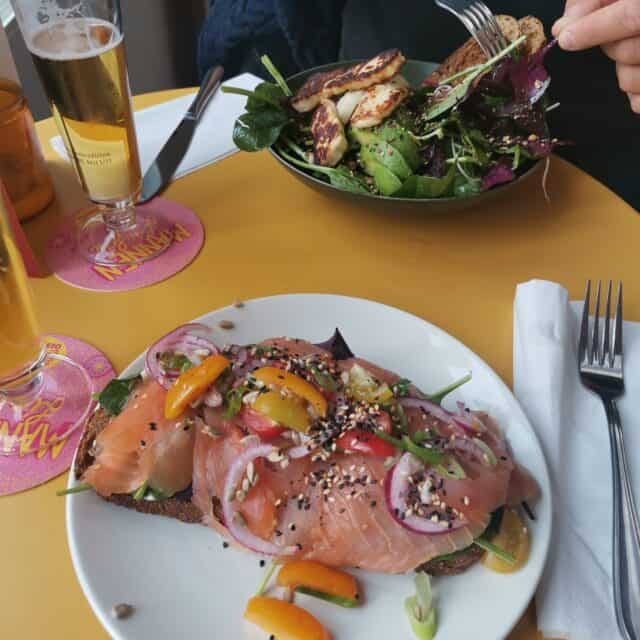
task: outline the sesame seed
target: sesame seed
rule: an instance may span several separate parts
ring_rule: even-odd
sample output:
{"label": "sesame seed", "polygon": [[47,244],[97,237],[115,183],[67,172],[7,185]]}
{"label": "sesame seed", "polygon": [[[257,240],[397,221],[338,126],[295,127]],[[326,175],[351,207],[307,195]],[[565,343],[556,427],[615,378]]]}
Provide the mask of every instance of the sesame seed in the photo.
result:
{"label": "sesame seed", "polygon": [[143,447],[147,444],[146,443],[145,440],[140,440],[140,446]]}
{"label": "sesame seed", "polygon": [[289,530],[292,531],[292,532],[296,530],[296,525],[294,523],[290,523],[288,526]]}
{"label": "sesame seed", "polygon": [[462,500],[464,504],[468,506],[470,504],[470,500],[468,496],[464,496],[463,500]]}
{"label": "sesame seed", "polygon": [[235,324],[232,321],[228,320],[222,320],[220,321],[219,321],[218,325],[221,329],[228,330],[235,328]]}
{"label": "sesame seed", "polygon": [[222,545],[225,549],[229,547],[229,543],[227,541],[223,541]]}

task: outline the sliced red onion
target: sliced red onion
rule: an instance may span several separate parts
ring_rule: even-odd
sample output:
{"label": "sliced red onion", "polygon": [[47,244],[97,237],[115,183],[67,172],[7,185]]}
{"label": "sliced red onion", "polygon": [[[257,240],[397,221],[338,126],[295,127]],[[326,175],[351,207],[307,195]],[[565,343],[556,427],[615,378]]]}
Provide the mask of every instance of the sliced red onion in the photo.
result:
{"label": "sliced red onion", "polygon": [[225,523],[231,535],[238,543],[251,550],[264,555],[284,556],[296,553],[298,547],[294,546],[283,547],[262,539],[252,533],[242,521],[242,517],[236,507],[235,494],[242,481],[249,463],[260,458],[265,458],[279,449],[269,444],[254,445],[252,440],[250,445],[234,460],[226,476],[221,503]]}
{"label": "sliced red onion", "polygon": [[179,375],[179,371],[164,371],[160,365],[158,355],[167,351],[175,351],[184,355],[196,364],[201,361],[201,356],[195,352],[206,351],[208,356],[218,353],[217,347],[207,338],[211,335],[211,329],[204,324],[192,323],[179,327],[161,338],[148,349],[145,360],[145,368],[147,373],[167,389]]}
{"label": "sliced red onion", "polygon": [[[411,453],[405,453],[389,471],[385,479],[385,497],[388,509],[392,517],[403,527],[415,533],[432,535],[449,533],[467,524],[465,519],[457,518],[451,522],[451,528],[444,526],[439,522],[434,522],[429,518],[424,518],[414,514],[401,517],[407,512],[408,506],[406,499],[409,491],[409,477],[424,467]],[[434,508],[429,508],[429,511],[439,512]]]}
{"label": "sliced red onion", "polygon": [[485,442],[478,438],[459,437],[449,441],[448,448],[460,452],[466,453],[482,463],[486,466],[495,466],[497,463],[497,459],[492,449]]}
{"label": "sliced red onion", "polygon": [[437,419],[449,424],[456,426],[471,434],[477,435],[478,432],[482,430],[481,423],[476,422],[476,425],[468,419],[467,415],[459,415],[451,413],[439,405],[427,399],[410,397],[400,399],[400,404],[405,408],[412,408],[423,409],[428,413]]}

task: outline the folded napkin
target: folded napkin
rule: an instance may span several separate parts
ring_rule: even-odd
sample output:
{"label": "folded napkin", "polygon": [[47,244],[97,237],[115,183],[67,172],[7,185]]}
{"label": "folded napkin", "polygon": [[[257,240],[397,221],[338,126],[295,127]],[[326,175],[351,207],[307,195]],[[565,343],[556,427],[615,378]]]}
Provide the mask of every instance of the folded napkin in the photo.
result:
{"label": "folded napkin", "polygon": [[[607,422],[601,400],[581,386],[578,375],[576,350],[583,303],[569,303],[566,290],[553,282],[534,280],[517,286],[514,313],[514,391],[533,425],[542,444],[551,473],[554,505],[554,521],[548,562],[536,597],[538,625],[546,637],[576,640],[614,640],[621,637],[617,628],[612,596],[612,499],[611,461]],[[624,322],[625,375],[626,395],[618,402],[632,471],[635,475],[634,490],[640,498],[640,426],[633,404],[640,394],[640,327],[638,323]]]}
{"label": "folded napkin", "polygon": [[[243,96],[224,93],[219,90],[210,103],[197,128],[190,147],[174,175],[174,179],[183,176],[204,166],[222,159],[238,150],[232,140],[233,125],[237,117],[243,113],[246,100]],[[152,163],[167,140],[184,116],[195,96],[196,92],[138,111],[134,115],[143,175]],[[250,90],[262,81],[248,72],[227,80],[223,83]],[[62,158],[69,159],[61,136],[55,136],[50,141],[53,148]]]}

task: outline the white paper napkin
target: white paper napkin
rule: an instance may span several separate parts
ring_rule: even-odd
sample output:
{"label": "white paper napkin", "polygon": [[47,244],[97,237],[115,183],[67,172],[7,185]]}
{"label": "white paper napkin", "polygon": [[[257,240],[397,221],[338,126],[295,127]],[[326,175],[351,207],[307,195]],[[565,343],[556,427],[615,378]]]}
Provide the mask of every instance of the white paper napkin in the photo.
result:
{"label": "white paper napkin", "polygon": [[[189,149],[174,175],[174,179],[183,176],[204,166],[222,159],[238,150],[232,140],[233,125],[237,117],[243,113],[246,100],[244,96],[223,93],[219,90],[209,105],[197,128]],[[154,160],[166,141],[181,121],[195,95],[194,93],[138,111],[134,115],[143,175]],[[251,90],[262,81],[258,77],[247,73],[225,80],[223,84]],[[50,141],[53,149],[61,156],[69,161],[61,136],[55,136]]]}
{"label": "white paper napkin", "polygon": [[[621,638],[616,624],[612,598],[612,489],[610,452],[607,423],[601,400],[582,387],[578,378],[576,348],[583,302],[569,303],[566,290],[553,282],[534,280],[517,286],[514,313],[514,391],[540,438],[550,469],[554,496],[554,521],[549,558],[536,598],[539,629],[548,637],[576,640],[614,640]],[[618,402],[634,480],[635,496],[640,499],[640,422],[635,404],[640,393],[640,327],[638,323],[624,322],[625,394]]]}

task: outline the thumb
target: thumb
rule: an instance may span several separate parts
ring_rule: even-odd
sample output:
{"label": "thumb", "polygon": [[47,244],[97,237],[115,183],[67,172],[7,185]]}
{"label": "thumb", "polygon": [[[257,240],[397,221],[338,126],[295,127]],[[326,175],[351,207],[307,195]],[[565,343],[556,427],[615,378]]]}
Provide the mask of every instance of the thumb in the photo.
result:
{"label": "thumb", "polygon": [[554,37],[558,37],[562,30],[571,23],[578,19],[587,15],[617,1],[618,0],[567,0],[565,7],[564,15],[556,21],[552,28],[552,33]]}

